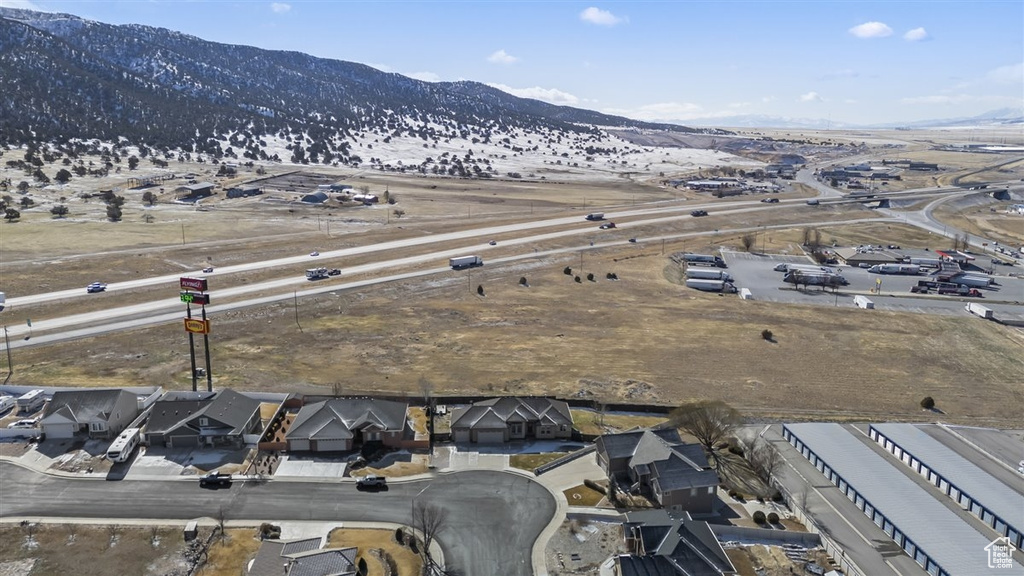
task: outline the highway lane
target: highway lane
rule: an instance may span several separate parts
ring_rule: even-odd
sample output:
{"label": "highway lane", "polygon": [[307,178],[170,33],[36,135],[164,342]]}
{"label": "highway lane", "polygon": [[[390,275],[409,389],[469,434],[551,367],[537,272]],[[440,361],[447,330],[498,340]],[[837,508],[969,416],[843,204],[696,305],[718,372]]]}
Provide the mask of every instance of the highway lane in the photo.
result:
{"label": "highway lane", "polygon": [[553,518],[557,507],[551,492],[529,478],[518,474],[492,471],[468,471],[439,475],[430,479],[391,483],[387,492],[358,492],[353,482],[310,481],[298,482],[273,480],[265,483],[237,482],[229,489],[212,490],[199,488],[197,479],[119,481],[67,478],[41,474],[7,462],[0,462],[0,483],[4,494],[0,501],[0,518],[95,518],[101,522],[127,518],[188,520],[201,517],[217,518],[222,507],[227,520],[274,521],[378,521],[409,525],[414,502],[426,502],[448,510],[447,528],[437,536],[448,564],[466,575],[498,574],[516,576],[532,576],[531,551],[540,533]]}
{"label": "highway lane", "polygon": [[[313,282],[299,276],[211,291],[211,305],[206,308],[210,319],[224,312],[327,293],[357,289],[379,284],[454,272],[448,267],[437,267],[338,284],[334,279],[360,274],[379,272],[385,269],[434,263],[447,257],[466,253],[467,249],[458,249],[344,268],[341,275]],[[8,334],[15,339],[9,343],[11,349],[25,348],[131,329],[183,321],[182,303],[177,297],[150,302],[55,318],[34,320],[32,329],[22,325],[8,327]],[[533,260],[545,257],[632,244],[625,240],[620,240],[486,259],[490,266]],[[503,246],[524,244],[585,233],[592,230],[570,229],[501,242]],[[741,233],[827,223],[822,221],[722,229],[720,233]],[[708,230],[678,234],[638,238],[637,246],[665,240],[675,240],[709,235]],[[685,218],[690,216],[673,216],[622,224],[622,229]],[[221,304],[215,303],[229,297],[244,297],[250,293],[287,290],[274,295],[247,299]],[[886,221],[893,219],[872,217],[868,218],[827,222],[833,225]],[[758,208],[743,208],[731,212],[745,212]],[[477,248],[488,249],[492,247],[484,245]],[[32,338],[22,338],[30,333]]]}

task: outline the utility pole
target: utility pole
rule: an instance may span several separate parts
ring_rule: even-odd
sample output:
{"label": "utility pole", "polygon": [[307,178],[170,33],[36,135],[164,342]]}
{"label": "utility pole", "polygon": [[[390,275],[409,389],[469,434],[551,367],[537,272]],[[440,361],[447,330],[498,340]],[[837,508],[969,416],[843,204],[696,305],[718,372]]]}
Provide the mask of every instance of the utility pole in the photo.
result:
{"label": "utility pole", "polygon": [[3,328],[4,332],[5,345],[7,353],[8,368],[8,372],[7,376],[4,381],[5,386],[13,375],[13,370],[12,357],[10,345],[7,326],[5,324]]}
{"label": "utility pole", "polygon": [[[190,354],[192,388],[193,392],[197,391],[197,386],[198,384],[195,352],[194,345],[194,336],[191,330],[188,334]],[[186,318],[191,319],[192,317],[190,304],[186,303],[187,314]]]}
{"label": "utility pole", "polygon": [[[209,331],[207,330],[203,333],[204,339],[205,358],[206,368],[207,388],[208,392],[212,392],[212,374],[210,350],[209,339]],[[201,308],[202,312],[202,319],[205,326],[207,324],[207,320],[205,307],[205,303]]]}
{"label": "utility pole", "polygon": [[293,291],[293,296],[294,310],[295,322],[301,333],[303,331],[301,326],[299,322],[299,318],[297,304],[297,291]]}
{"label": "utility pole", "polygon": [[182,245],[185,245],[185,229],[184,224],[183,222],[181,226],[182,238]]}

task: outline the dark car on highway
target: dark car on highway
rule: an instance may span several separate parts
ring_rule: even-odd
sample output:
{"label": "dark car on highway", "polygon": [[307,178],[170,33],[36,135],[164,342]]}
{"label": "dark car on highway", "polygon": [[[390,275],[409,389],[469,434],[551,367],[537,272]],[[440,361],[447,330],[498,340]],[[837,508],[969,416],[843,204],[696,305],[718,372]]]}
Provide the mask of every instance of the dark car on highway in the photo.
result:
{"label": "dark car on highway", "polygon": [[691,212],[691,216],[694,217],[698,217],[707,216],[708,212],[704,210],[695,210]]}

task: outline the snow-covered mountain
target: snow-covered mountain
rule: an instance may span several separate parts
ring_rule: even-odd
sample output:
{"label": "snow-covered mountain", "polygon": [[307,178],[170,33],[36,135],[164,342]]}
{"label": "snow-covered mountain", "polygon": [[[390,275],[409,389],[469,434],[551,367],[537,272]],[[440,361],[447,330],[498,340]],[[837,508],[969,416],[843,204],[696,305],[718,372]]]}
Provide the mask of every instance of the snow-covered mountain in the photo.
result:
{"label": "snow-covered mountain", "polygon": [[[613,149],[621,153],[624,140],[609,135],[603,128],[716,133],[672,124],[655,124],[517,97],[477,82],[428,83],[356,63],[318,58],[304,54],[214,43],[169,30],[139,25],[109,25],[69,15],[0,8],[0,110],[0,146],[47,142],[122,142],[156,151],[184,151],[211,157],[355,165],[371,163],[395,166],[395,159],[379,157],[391,141],[418,141],[424,149],[455,140],[469,148],[487,146],[510,155],[536,153],[568,157],[567,146],[591,159]],[[458,162],[442,171],[463,176],[490,176]]]}

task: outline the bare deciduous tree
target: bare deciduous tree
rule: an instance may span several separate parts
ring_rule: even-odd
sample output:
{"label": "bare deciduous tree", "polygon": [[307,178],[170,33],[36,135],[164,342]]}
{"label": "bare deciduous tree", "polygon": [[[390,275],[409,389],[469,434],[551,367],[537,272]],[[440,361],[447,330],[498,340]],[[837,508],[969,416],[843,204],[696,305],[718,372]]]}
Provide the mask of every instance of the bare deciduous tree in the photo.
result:
{"label": "bare deciduous tree", "polygon": [[419,551],[423,561],[423,576],[432,576],[438,573],[438,568],[430,553],[430,547],[436,536],[446,528],[448,519],[448,511],[435,505],[420,501],[414,501],[412,512],[412,527],[419,532],[420,536],[423,540],[422,545]]}
{"label": "bare deciduous tree", "polygon": [[717,461],[715,450],[716,445],[732,433],[740,423],[741,419],[740,415],[735,409],[720,401],[702,401],[683,405],[669,413],[672,424],[694,436],[710,455]]}
{"label": "bare deciduous tree", "polygon": [[784,464],[784,460],[779,452],[765,440],[759,438],[746,453],[746,457],[753,471],[764,483],[769,489],[769,494],[763,494],[763,496],[770,496],[773,491],[771,488],[774,480]]}
{"label": "bare deciduous tree", "polygon": [[753,233],[749,233],[741,236],[741,242],[744,248],[748,252],[750,252],[756,241],[756,237]]}

